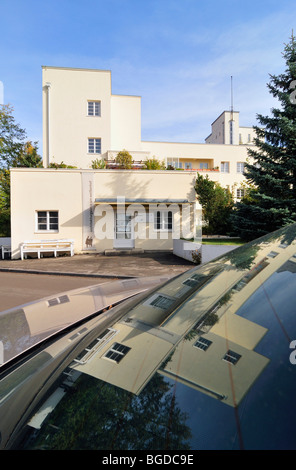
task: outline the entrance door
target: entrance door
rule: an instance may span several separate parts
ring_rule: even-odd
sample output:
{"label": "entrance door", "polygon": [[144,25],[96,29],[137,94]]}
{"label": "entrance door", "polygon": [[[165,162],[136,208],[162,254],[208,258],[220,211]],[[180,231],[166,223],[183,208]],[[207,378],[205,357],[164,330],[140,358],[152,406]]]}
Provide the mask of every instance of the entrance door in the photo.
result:
{"label": "entrance door", "polygon": [[124,213],[115,213],[115,231],[114,244],[114,248],[123,248],[130,249],[134,248],[134,220],[132,216]]}

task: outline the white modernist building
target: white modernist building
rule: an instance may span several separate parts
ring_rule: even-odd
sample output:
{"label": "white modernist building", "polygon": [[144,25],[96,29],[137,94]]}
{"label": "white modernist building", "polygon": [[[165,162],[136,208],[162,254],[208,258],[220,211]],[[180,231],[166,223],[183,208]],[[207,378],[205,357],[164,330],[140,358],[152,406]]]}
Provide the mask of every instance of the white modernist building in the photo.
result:
{"label": "white modernist building", "polygon": [[93,160],[102,158],[108,162],[113,161],[118,152],[124,149],[129,151],[136,163],[155,157],[167,165],[180,170],[190,170],[199,171],[232,190],[235,198],[241,197],[242,192],[240,186],[244,180],[243,171],[247,156],[247,149],[252,143],[254,136],[253,128],[239,126],[239,111],[225,111],[212,123],[212,133],[202,143],[154,142],[141,140],[141,97],[135,96],[113,95],[111,87],[111,71],[87,69],[63,68],[43,66],[42,71],[43,101],[43,157],[45,166],[55,162],[75,166],[79,168],[90,168]]}
{"label": "white modernist building", "polygon": [[[244,180],[243,171],[247,156],[247,149],[251,144],[254,136],[252,128],[239,127],[239,112],[225,110],[212,125],[212,131],[204,143],[150,142],[141,140],[141,97],[113,95],[111,88],[111,71],[51,67],[43,66],[42,71],[43,114],[43,152],[44,168],[19,168],[11,170],[11,229],[12,257],[33,256],[42,251],[56,253],[64,248],[72,254],[86,251],[105,252],[110,249],[147,250],[171,250],[175,239],[195,237],[200,221],[200,209],[194,188],[198,171],[233,191],[235,197],[241,198]],[[131,154],[135,163],[132,170],[114,169],[114,160],[118,152],[124,149]],[[152,171],[142,169],[144,160],[154,157],[166,163],[167,170]],[[92,160],[105,161],[106,169],[92,170]],[[74,168],[53,168],[51,163],[63,163]]]}

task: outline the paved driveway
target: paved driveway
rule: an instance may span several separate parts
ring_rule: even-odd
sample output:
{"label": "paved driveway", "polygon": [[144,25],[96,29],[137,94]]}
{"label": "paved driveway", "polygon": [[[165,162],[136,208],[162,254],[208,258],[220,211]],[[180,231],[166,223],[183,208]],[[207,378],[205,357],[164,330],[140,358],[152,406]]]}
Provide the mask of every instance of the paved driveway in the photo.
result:
{"label": "paved driveway", "polygon": [[99,255],[76,255],[72,257],[68,256],[64,257],[20,260],[0,260],[0,311],[68,290],[106,282],[116,278],[141,277],[148,276],[169,275],[173,276],[181,273],[193,267],[193,264],[170,253],[145,254],[136,255],[109,256]]}

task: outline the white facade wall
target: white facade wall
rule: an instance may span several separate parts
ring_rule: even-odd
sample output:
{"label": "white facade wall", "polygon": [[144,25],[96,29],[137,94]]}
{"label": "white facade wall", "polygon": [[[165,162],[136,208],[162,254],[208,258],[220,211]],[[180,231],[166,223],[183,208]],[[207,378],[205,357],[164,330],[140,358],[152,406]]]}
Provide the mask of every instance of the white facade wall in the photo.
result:
{"label": "white facade wall", "polygon": [[124,149],[129,149],[133,151],[141,151],[141,98],[136,96],[112,95],[111,98],[111,144],[109,150],[117,151],[118,152]]}
{"label": "white facade wall", "polygon": [[[134,243],[130,248],[149,250],[165,250],[172,249],[173,243],[172,233],[154,230],[154,219],[149,217],[149,212],[153,205],[146,204],[145,200],[154,200],[158,205],[160,200],[181,200],[188,201],[188,205],[195,205],[196,196],[194,188],[196,173],[192,172],[183,173],[164,171],[103,170],[53,169],[25,168],[13,168],[11,172],[11,190],[12,194],[11,211],[11,235],[12,258],[20,258],[20,244],[25,241],[38,240],[50,240],[73,239],[75,254],[86,251],[102,252],[106,250],[115,248],[114,241],[114,218],[118,208],[115,201],[117,197],[126,198],[126,212],[132,216]],[[37,211],[50,212],[58,212],[58,230],[38,230],[37,219]],[[145,217],[138,219],[136,212],[142,207],[131,204],[127,212],[128,199],[143,201]],[[111,228],[111,236],[103,236],[98,228],[102,220]],[[174,222],[178,223],[182,213],[183,206],[176,204],[178,210],[174,216]],[[140,228],[145,230],[145,237],[135,237]],[[92,238],[92,246],[86,246],[86,238]],[[192,212],[189,216],[188,222],[194,217]],[[165,205],[170,211],[170,203]],[[106,202],[98,202],[97,198]]]}
{"label": "white facade wall", "polygon": [[[45,165],[48,166],[49,162],[59,163],[63,162],[69,165],[73,165],[79,168],[89,168],[92,160],[97,156],[88,153],[88,138],[101,138],[102,153],[106,152],[111,147],[111,71],[69,69],[50,67],[43,67],[42,71],[43,97],[43,157]],[[88,116],[88,101],[101,101],[101,116]]]}
{"label": "white facade wall", "polygon": [[[218,182],[224,187],[228,186],[230,190],[237,188],[245,181],[245,177],[238,171],[237,163],[241,162],[245,163],[248,156],[246,146],[236,145],[197,144],[190,143],[150,142],[146,141],[142,143],[143,147],[153,155],[157,156],[160,160],[174,159],[174,158],[191,163],[192,170],[198,170],[198,161],[204,162],[209,161],[213,169],[217,168],[217,171],[202,171],[201,175],[208,175],[211,180]],[[222,172],[222,163],[228,163],[229,172]]]}

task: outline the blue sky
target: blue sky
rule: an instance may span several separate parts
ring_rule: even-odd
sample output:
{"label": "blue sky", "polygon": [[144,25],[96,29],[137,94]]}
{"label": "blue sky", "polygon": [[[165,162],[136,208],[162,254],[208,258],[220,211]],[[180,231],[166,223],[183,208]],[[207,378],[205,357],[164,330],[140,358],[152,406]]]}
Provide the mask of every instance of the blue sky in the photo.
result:
{"label": "blue sky", "polygon": [[256,125],[256,113],[269,114],[271,107],[278,105],[265,87],[270,75],[280,73],[284,68],[282,53],[285,43],[289,42],[292,30],[296,31],[296,0],[249,0],[207,0],[77,0],[0,0],[1,35],[0,50],[0,80],[4,85],[4,103],[13,105],[16,120],[27,131],[28,139],[39,142],[39,149],[42,154],[41,65],[105,69],[112,71],[112,93],[117,94],[138,95],[142,96],[142,140],[202,142],[211,131],[211,123],[223,111],[231,108],[231,76],[233,76],[234,109],[240,112],[240,125],[245,126]]}

